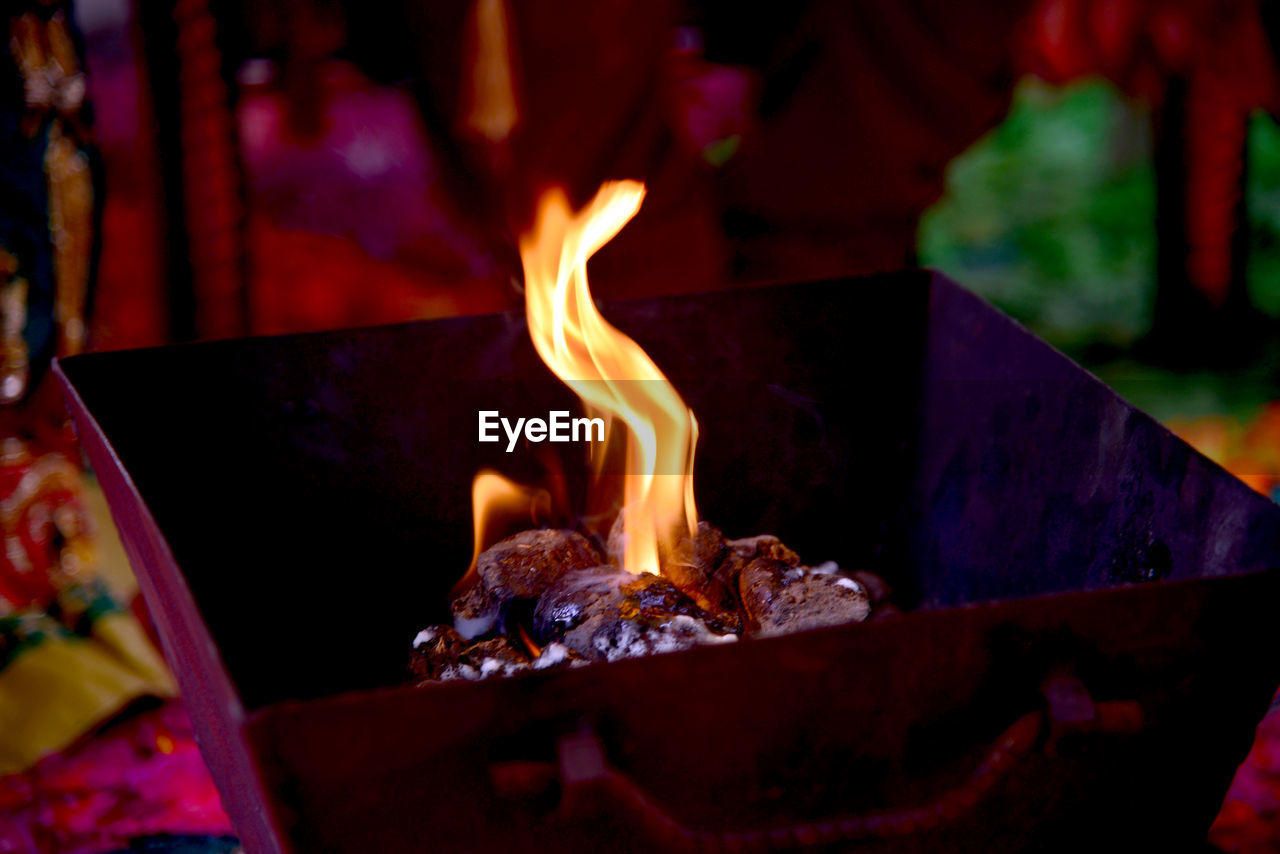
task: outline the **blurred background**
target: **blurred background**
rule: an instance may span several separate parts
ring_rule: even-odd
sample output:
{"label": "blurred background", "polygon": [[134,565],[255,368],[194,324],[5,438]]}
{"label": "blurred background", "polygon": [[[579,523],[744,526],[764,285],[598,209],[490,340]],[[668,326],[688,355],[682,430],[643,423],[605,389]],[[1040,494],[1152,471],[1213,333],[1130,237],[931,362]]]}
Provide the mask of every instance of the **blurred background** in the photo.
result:
{"label": "blurred background", "polygon": [[[1019,2],[801,2],[748,14],[731,2],[514,3],[507,0],[366,3],[321,0],[22,0],[6,5],[10,46],[0,98],[1,260],[0,387],[6,493],[53,458],[77,464],[59,402],[43,380],[52,355],[243,335],[303,331],[521,308],[517,241],[541,189],[559,183],[581,202],[607,177],[642,177],[650,189],[642,214],[592,262],[593,289],[605,300],[930,265],[984,295],[1264,494],[1280,497],[1280,77],[1280,7],[1264,0],[1023,0]],[[35,734],[0,738],[0,852],[233,851],[236,845],[163,666],[143,652],[148,623],[93,480],[42,476],[22,518],[5,519],[9,588],[0,583],[0,723],[29,720],[62,703],[81,712]],[[1280,851],[1280,715],[1270,715],[1210,837],[1222,851]],[[129,665],[90,701],[65,681],[97,679],[101,667],[78,653],[95,643]],[[13,673],[63,636],[76,662],[44,661],[39,688],[17,688]],[[23,560],[53,580],[36,590]],[[19,543],[22,523],[45,532]],[[100,613],[124,618],[107,633]]]}

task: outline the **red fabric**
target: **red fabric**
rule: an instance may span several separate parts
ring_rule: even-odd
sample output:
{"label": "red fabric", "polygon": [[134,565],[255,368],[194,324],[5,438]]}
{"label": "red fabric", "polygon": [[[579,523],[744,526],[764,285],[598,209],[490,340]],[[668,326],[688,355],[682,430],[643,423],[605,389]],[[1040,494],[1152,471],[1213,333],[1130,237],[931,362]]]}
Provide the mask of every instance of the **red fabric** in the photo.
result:
{"label": "red fabric", "polygon": [[227,836],[233,832],[194,740],[190,723],[180,703],[173,702],[122,721],[77,747],[43,761],[26,773],[0,778],[0,851],[28,854],[93,854],[126,848],[131,837],[169,832]]}
{"label": "red fabric", "polygon": [[1255,743],[1247,758],[1238,771],[1221,810],[1210,831],[1210,842],[1223,851],[1233,854],[1273,854],[1280,851],[1280,710],[1273,709],[1258,727]]}
{"label": "red fabric", "polygon": [[1187,81],[1185,126],[1166,131],[1185,134],[1188,256],[1186,260],[1188,279],[1216,308],[1224,305],[1232,282],[1233,248],[1246,127],[1251,113],[1260,108],[1275,112],[1278,104],[1277,67],[1263,25],[1257,0],[1042,0],[1028,19],[1016,48],[1022,68],[1057,84],[1089,75],[1103,75],[1127,93],[1160,108],[1171,78]]}
{"label": "red fabric", "polygon": [[1127,93],[1159,106],[1171,77],[1210,77],[1221,83],[1221,96],[1231,104],[1275,109],[1277,94],[1276,68],[1262,23],[1258,0],[1041,0],[1027,19],[1015,47],[1021,69],[1058,84],[1089,75],[1103,75]]}
{"label": "red fabric", "polygon": [[14,611],[47,610],[59,591],[53,579],[60,555],[58,538],[65,535],[55,523],[56,514],[69,512],[74,515],[77,537],[88,530],[88,518],[79,500],[78,470],[65,455],[57,453],[41,454],[24,449],[0,454],[0,498],[8,509],[2,514],[3,538],[7,547],[0,551],[0,599]]}

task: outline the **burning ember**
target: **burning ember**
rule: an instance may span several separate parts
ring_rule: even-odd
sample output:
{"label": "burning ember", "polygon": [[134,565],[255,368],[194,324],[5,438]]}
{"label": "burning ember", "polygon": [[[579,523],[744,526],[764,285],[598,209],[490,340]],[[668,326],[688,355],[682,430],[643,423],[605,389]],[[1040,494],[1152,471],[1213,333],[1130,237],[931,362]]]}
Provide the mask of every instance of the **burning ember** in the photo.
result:
{"label": "burning ember", "polygon": [[[472,486],[476,544],[471,566],[453,592],[453,625],[426,628],[415,638],[411,669],[420,680],[476,679],[534,669],[638,656],[864,620],[888,591],[881,579],[866,572],[849,573],[830,563],[810,567],[774,536],[728,540],[714,527],[698,520],[693,491],[693,464],[698,422],[666,377],[637,343],[607,322],[591,299],[586,264],[638,211],[646,191],[638,182],[606,183],[585,208],[573,212],[564,193],[555,189],[542,196],[533,230],[521,242],[528,326],[537,352],[553,373],[579,396],[588,415],[605,420],[605,441],[592,444],[593,506],[609,508],[613,520],[602,543],[577,531],[535,528],[493,543],[495,533],[518,519],[536,525],[551,515],[551,493],[517,485],[491,471],[480,472]],[[619,452],[624,462],[621,478],[605,474]]]}

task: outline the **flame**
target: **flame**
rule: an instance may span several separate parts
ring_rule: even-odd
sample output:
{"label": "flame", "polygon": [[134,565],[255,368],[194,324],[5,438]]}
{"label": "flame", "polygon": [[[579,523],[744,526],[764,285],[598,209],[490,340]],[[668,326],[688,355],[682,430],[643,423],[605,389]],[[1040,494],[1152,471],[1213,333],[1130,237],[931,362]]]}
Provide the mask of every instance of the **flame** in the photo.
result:
{"label": "flame", "polygon": [[[692,488],[693,453],[697,437],[696,419],[660,370],[636,342],[608,323],[594,306],[586,273],[587,260],[616,234],[638,211],[645,193],[643,184],[630,181],[607,182],[583,210],[573,211],[563,190],[551,189],[540,198],[534,228],[519,243],[525,278],[527,320],[535,348],[547,366],[581,398],[590,415],[602,415],[610,428],[621,423],[626,435],[626,466],[623,481],[624,568],[632,573],[659,572],[660,555],[668,551],[682,531],[692,532],[698,523]],[[607,442],[593,446],[597,469],[602,468]]]}
{"label": "flame", "polygon": [[456,595],[475,582],[477,560],[482,551],[506,535],[513,524],[527,525],[550,513],[550,494],[545,490],[522,486],[487,468],[477,474],[472,483],[472,510],[474,530],[473,554],[467,571],[455,586],[452,596]]}
{"label": "flame", "polygon": [[537,644],[522,623],[517,622],[516,627],[519,638],[526,648],[529,653],[530,657],[536,659],[541,655],[542,647]]}

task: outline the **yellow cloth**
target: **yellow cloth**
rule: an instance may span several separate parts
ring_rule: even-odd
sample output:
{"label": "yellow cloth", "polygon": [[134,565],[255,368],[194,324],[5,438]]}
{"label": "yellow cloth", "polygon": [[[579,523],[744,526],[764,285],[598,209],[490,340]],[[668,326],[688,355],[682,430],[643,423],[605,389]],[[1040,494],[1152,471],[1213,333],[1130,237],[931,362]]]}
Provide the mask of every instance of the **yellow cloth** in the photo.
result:
{"label": "yellow cloth", "polygon": [[49,754],[64,749],[87,731],[141,696],[176,696],[175,681],[131,613],[113,613],[96,619],[90,637],[54,633],[20,651],[0,672],[0,774],[19,772]]}

